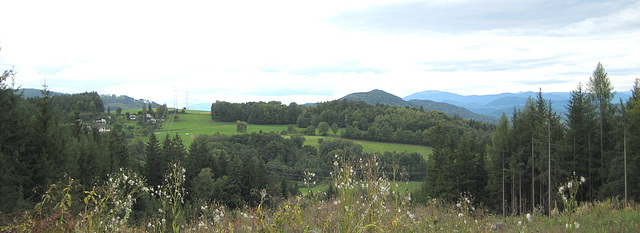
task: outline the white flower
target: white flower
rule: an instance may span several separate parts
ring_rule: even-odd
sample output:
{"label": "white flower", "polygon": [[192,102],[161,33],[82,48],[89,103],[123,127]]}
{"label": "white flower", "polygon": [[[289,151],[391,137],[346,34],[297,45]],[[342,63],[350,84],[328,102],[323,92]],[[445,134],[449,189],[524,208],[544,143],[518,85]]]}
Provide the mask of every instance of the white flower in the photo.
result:
{"label": "white flower", "polygon": [[532,217],[530,213],[527,213],[526,217],[529,222],[533,221],[532,220]]}
{"label": "white flower", "polygon": [[518,221],[517,224],[519,226],[521,226],[522,225],[522,221]]}
{"label": "white flower", "polygon": [[560,186],[562,187],[559,187],[559,192],[562,192],[560,193],[564,192],[565,187],[564,186]]}
{"label": "white flower", "polygon": [[581,183],[584,183],[586,181],[585,177],[581,176],[580,179]]}
{"label": "white flower", "polygon": [[460,218],[464,217],[464,214],[460,213],[458,215],[459,219]]}
{"label": "white flower", "polygon": [[577,230],[580,226],[581,225],[577,222],[574,222],[575,227]]}
{"label": "white flower", "polygon": [[567,188],[571,189],[573,184],[572,180],[571,182],[570,182],[567,184]]}
{"label": "white flower", "polygon": [[462,206],[461,203],[457,203],[456,206],[459,208]]}

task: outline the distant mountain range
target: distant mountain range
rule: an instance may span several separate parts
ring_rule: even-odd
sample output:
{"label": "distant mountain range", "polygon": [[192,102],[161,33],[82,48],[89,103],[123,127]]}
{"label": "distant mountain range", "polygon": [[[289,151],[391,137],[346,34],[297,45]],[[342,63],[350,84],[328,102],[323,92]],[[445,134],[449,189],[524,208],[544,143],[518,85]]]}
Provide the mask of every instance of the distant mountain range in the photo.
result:
{"label": "distant mountain range", "polygon": [[[510,117],[514,109],[524,107],[526,100],[530,97],[536,98],[537,92],[527,92],[492,94],[490,95],[461,95],[444,91],[430,90],[416,93],[402,98],[381,90],[376,89],[371,91],[354,93],[345,96],[339,99],[346,99],[352,101],[362,101],[374,105],[379,103],[403,107],[414,107],[418,108],[422,107],[425,111],[434,110],[440,111],[448,115],[453,116],[458,115],[463,118],[492,123],[496,123],[504,111]],[[124,110],[141,109],[143,104],[150,104],[154,107],[160,105],[155,102],[143,99],[137,99],[127,96],[108,95],[99,95],[105,105],[105,109],[109,106],[113,112],[118,106]],[[554,111],[565,118],[567,104],[570,98],[570,92],[542,92],[544,99],[552,102]],[[23,98],[31,98],[41,96],[41,89],[23,88]],[[187,109],[209,111],[212,103],[199,103],[187,107]],[[631,91],[617,92],[613,100],[617,103],[621,99],[624,101],[628,100],[631,95]],[[51,92],[54,95],[69,95],[65,93]],[[303,104],[306,106],[313,106],[317,104]]]}
{"label": "distant mountain range", "polygon": [[[488,95],[460,95],[448,92],[432,90],[420,92],[402,98],[409,101],[416,100],[428,100],[456,105],[467,109],[475,113],[485,115],[496,118],[499,118],[504,111],[509,117],[515,108],[521,108],[525,105],[526,101],[529,97],[535,98],[538,92],[529,92],[507,93]],[[543,92],[542,95],[545,100],[551,101],[555,112],[564,117],[566,112],[566,107],[571,95],[570,92]],[[618,102],[621,97],[623,101],[628,100],[631,95],[630,91],[624,92],[617,92],[614,98],[614,102]]]}
{"label": "distant mountain range", "polygon": [[[99,96],[105,106],[105,111],[109,105],[110,110],[115,111],[119,107],[124,110],[142,109],[143,104],[150,105],[154,108],[160,104],[155,102],[143,99],[135,99],[131,97],[124,95],[117,96],[112,94],[103,94]],[[41,89],[25,88],[19,90],[23,92],[23,98],[31,98],[42,97]],[[51,92],[51,95],[70,95],[66,93],[55,92]]]}
{"label": "distant mountain range", "polygon": [[374,105],[379,103],[403,107],[414,107],[418,108],[422,107],[426,111],[433,110],[440,111],[448,115],[453,116],[458,115],[465,119],[472,119],[478,121],[493,123],[497,123],[499,118],[487,116],[470,111],[462,107],[457,106],[453,104],[446,103],[429,100],[425,100],[413,99],[408,101],[404,99],[381,90],[376,89],[369,92],[362,92],[350,94],[339,99],[346,99],[352,101],[362,101]]}

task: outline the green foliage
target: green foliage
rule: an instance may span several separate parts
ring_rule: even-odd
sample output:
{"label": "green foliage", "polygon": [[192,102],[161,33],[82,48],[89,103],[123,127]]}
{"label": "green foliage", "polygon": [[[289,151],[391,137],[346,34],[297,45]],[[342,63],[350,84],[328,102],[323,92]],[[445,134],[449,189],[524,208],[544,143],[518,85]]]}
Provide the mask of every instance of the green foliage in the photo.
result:
{"label": "green foliage", "polygon": [[100,95],[100,97],[104,106],[109,106],[112,108],[120,108],[123,110],[128,110],[141,109],[143,105],[147,105],[153,108],[161,105],[152,101],[147,100],[143,99],[135,99],[131,97],[124,95],[116,96],[118,95]]}
{"label": "green foliage", "polygon": [[329,124],[325,122],[320,122],[318,126],[318,133],[323,136],[326,136],[328,133],[330,129],[330,128]]}
{"label": "green foliage", "polygon": [[211,111],[211,119],[217,121],[229,122],[238,121],[244,121],[250,124],[293,124],[302,112],[302,107],[292,102],[288,107],[276,101],[272,101],[267,103],[263,102],[252,102],[240,104],[229,103],[222,101],[218,101],[212,104]]}
{"label": "green foliage", "polygon": [[247,123],[242,121],[239,121],[239,119],[236,123],[236,131],[240,133],[245,133],[247,130]]}
{"label": "green foliage", "polygon": [[340,129],[339,128],[337,124],[337,123],[334,122],[331,126],[331,130],[334,134],[335,136],[339,131]]}
{"label": "green foliage", "polygon": [[303,134],[311,136],[316,135],[316,128],[314,126],[310,125],[303,130]]}

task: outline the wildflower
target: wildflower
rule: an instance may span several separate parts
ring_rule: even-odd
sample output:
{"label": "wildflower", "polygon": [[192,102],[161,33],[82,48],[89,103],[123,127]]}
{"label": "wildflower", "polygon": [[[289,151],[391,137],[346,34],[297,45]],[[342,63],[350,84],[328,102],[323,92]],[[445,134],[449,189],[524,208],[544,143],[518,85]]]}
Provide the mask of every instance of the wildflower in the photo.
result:
{"label": "wildflower", "polygon": [[462,205],[460,204],[462,203],[458,203],[455,205],[459,208],[461,208]]}
{"label": "wildflower", "polygon": [[586,181],[585,177],[581,176],[580,179],[581,183],[584,183]]}
{"label": "wildflower", "polygon": [[573,182],[571,181],[567,184],[567,188],[571,189],[573,184]]}
{"label": "wildflower", "polygon": [[580,226],[581,225],[577,222],[574,222],[575,227],[577,230]]}
{"label": "wildflower", "polygon": [[460,213],[458,215],[459,219],[460,218],[464,217],[464,214]]}
{"label": "wildflower", "polygon": [[526,217],[529,222],[533,221],[532,220],[532,217],[530,213],[527,213]]}
{"label": "wildflower", "polygon": [[560,193],[564,192],[565,187],[564,186],[560,186],[562,187],[559,187],[559,192],[562,192]]}
{"label": "wildflower", "polygon": [[522,226],[522,221],[518,221],[517,225],[520,226]]}

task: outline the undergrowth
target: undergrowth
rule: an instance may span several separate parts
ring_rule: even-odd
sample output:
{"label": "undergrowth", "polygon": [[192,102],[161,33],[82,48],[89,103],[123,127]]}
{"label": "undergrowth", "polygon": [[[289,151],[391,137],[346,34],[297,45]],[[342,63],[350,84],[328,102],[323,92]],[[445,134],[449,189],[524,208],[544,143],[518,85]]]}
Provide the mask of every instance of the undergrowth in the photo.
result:
{"label": "undergrowth", "polygon": [[[180,164],[173,164],[170,172],[166,175],[164,185],[152,188],[145,185],[144,178],[128,170],[123,170],[108,177],[109,182],[98,184],[89,191],[78,191],[74,179],[67,179],[65,184],[52,185],[33,209],[17,215],[3,216],[1,230],[5,232],[494,232],[633,232],[640,228],[640,216],[637,203],[631,203],[626,207],[617,199],[578,204],[574,201],[575,191],[584,179],[574,178],[566,183],[559,191],[559,195],[569,194],[563,200],[568,208],[551,216],[546,216],[536,213],[517,216],[499,216],[488,213],[468,194],[460,194],[457,203],[446,203],[433,198],[425,204],[413,205],[409,192],[400,192],[398,185],[391,185],[396,174],[382,174],[376,156],[355,160],[335,155],[332,173],[332,193],[319,192],[309,195],[291,197],[276,204],[266,205],[267,194],[265,190],[255,191],[261,200],[259,206],[230,209],[222,205],[196,200],[185,204],[184,169]],[[155,202],[158,209],[140,221],[131,221],[133,208],[139,198],[147,198]],[[313,183],[314,173],[306,173],[304,182]]]}

